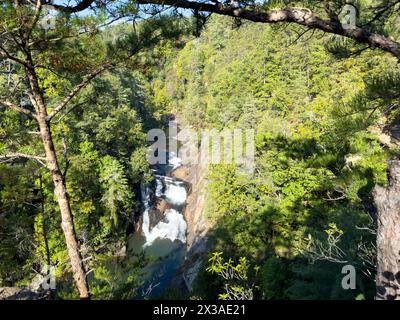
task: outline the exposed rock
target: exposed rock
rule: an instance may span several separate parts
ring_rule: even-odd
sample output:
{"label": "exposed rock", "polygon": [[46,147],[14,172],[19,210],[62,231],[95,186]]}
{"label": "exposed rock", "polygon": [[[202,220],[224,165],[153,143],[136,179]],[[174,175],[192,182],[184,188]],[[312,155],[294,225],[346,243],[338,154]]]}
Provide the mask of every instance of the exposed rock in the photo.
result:
{"label": "exposed rock", "polygon": [[159,211],[158,209],[154,208],[150,208],[149,211],[150,226],[150,230],[155,226],[163,219],[164,215],[164,214]]}
{"label": "exposed rock", "polygon": [[134,227],[134,232],[136,233],[140,233],[138,234],[142,233],[143,216],[142,213],[135,222]]}
{"label": "exposed rock", "polygon": [[190,172],[190,167],[185,166],[181,166],[179,167],[173,171],[171,175],[176,178],[186,181],[190,183],[190,176],[189,178]]}
{"label": "exposed rock", "polygon": [[160,222],[164,217],[165,213],[167,209],[171,208],[170,204],[166,202],[166,200],[159,198],[156,199],[156,204],[154,208],[150,208],[150,216],[149,214],[150,220],[150,228],[152,228]]}
{"label": "exposed rock", "polygon": [[182,180],[184,180],[190,184],[190,192],[186,202],[187,203],[183,213],[188,225],[187,236],[187,245],[189,252],[194,242],[199,241],[205,238],[207,233],[211,226],[209,222],[205,220],[204,213],[205,191],[206,185],[205,174],[206,170],[205,166],[201,164],[195,165],[184,167],[179,168],[173,172],[173,176],[179,175]]}
{"label": "exposed rock", "polygon": [[189,291],[191,291],[195,279],[202,264],[202,257],[207,248],[207,234],[211,226],[210,222],[205,219],[204,214],[204,210],[206,181],[205,177],[207,168],[204,164],[196,164],[198,165],[183,166],[176,169],[172,174],[172,176],[186,181],[189,185],[189,195],[187,199],[183,214],[187,223],[187,234],[186,253],[184,265],[182,269],[182,275]]}
{"label": "exposed rock", "polygon": [[49,299],[50,295],[50,291],[34,291],[24,287],[4,287],[0,288],[0,300],[32,300],[45,299]]}
{"label": "exposed rock", "polygon": [[[156,203],[154,208],[150,208],[150,215],[149,213],[150,221],[150,228],[152,228],[155,226],[164,218],[165,212],[167,209],[171,208],[170,204],[168,204],[165,200],[160,198],[156,198]],[[140,225],[142,225],[142,221],[141,220]]]}
{"label": "exposed rock", "polygon": [[386,117],[382,117],[380,120],[381,124],[376,126],[372,126],[368,128],[368,131],[377,134],[379,142],[383,145],[389,148],[394,148],[400,145],[400,120],[399,118],[391,120],[390,123]]}
{"label": "exposed rock", "polygon": [[389,147],[391,147],[393,146],[392,141],[392,137],[388,134],[382,133],[378,136],[378,140],[380,143]]}
{"label": "exposed rock", "polygon": [[162,214],[160,215],[164,215],[166,210],[172,207],[171,206],[171,205],[167,203],[164,199],[158,198],[157,198],[156,202],[156,206],[155,206],[157,210]]}
{"label": "exposed rock", "polygon": [[193,262],[189,263],[189,266],[186,267],[186,270],[184,270],[183,276],[185,283],[185,284],[189,291],[191,291],[193,287],[194,280],[196,279],[198,273],[199,273],[202,263],[202,259],[194,259]]}

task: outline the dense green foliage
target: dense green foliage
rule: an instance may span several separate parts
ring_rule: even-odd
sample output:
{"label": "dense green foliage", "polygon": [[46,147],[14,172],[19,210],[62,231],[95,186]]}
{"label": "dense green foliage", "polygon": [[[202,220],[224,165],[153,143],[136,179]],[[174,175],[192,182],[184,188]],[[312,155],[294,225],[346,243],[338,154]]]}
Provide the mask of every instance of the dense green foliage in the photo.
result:
{"label": "dense green foliage", "polygon": [[[67,172],[68,189],[75,218],[75,224],[85,257],[90,257],[88,264],[93,270],[93,283],[99,283],[99,288],[92,286],[96,297],[99,289],[99,297],[108,297],[105,287],[114,286],[112,282],[108,283],[102,280],[106,273],[115,272],[107,268],[116,252],[124,245],[125,231],[138,207],[139,184],[148,174],[148,165],[144,154],[145,140],[144,121],[137,109],[137,104],[145,101],[137,95],[146,93],[137,90],[140,81],[136,74],[117,72],[113,75],[101,78],[88,88],[82,98],[86,103],[78,104],[68,117],[64,117],[57,125],[55,134],[62,151],[62,139],[65,141],[69,166]],[[68,259],[60,226],[60,219],[52,190],[49,174],[38,164],[23,160],[19,163],[11,165],[1,164],[1,199],[3,216],[2,223],[2,254],[1,277],[3,284],[12,284],[23,283],[30,272],[22,273],[26,266],[28,272],[33,266],[40,267],[44,259],[49,259],[50,263],[57,266],[57,276],[68,272]],[[19,122],[21,117],[15,117],[10,111],[1,114],[3,125],[10,121]],[[121,261],[118,265],[123,266],[132,272],[138,272],[134,262]],[[3,141],[16,142],[10,133],[9,139],[5,131]],[[114,275],[116,281],[126,286],[126,280]],[[46,257],[46,246],[51,257]],[[39,181],[43,181],[43,186],[40,190]],[[101,97],[94,92],[102,91]]]}
{"label": "dense green foliage", "polygon": [[[209,166],[207,173],[206,217],[211,223],[209,249],[213,254],[204,254],[203,265],[191,296],[204,298],[313,299],[341,299],[372,298],[374,294],[375,250],[374,220],[375,210],[371,193],[375,184],[386,184],[386,159],[399,150],[387,148],[381,141],[382,126],[398,121],[397,101],[399,97],[400,69],[394,58],[372,51],[364,51],[357,55],[349,54],[347,41],[339,42],[336,37],[323,37],[317,32],[311,37],[298,39],[297,28],[281,28],[236,21],[230,18],[212,17],[199,37],[190,35],[194,23],[190,19],[165,16],[141,21],[135,30],[127,23],[105,28],[99,28],[104,16],[76,17],[52,33],[63,35],[86,28],[92,32],[65,40],[60,45],[42,49],[38,55],[43,64],[50,67],[40,69],[40,82],[50,105],[56,105],[86,72],[105,60],[116,60],[116,67],[91,82],[53,122],[52,130],[60,163],[64,171],[77,234],[86,268],[92,297],[102,299],[133,298],[142,283],[141,273],[148,260],[142,255],[123,254],[127,239],[140,210],[140,185],[153,180],[146,157],[146,131],[163,125],[163,115],[177,113],[185,124],[198,128],[256,129],[255,173],[246,175],[231,164]],[[57,279],[56,298],[76,298],[58,207],[50,174],[39,160],[19,159],[0,163],[0,286],[27,286],[45,264],[56,266]],[[15,152],[42,155],[43,151],[34,121],[5,107],[0,107],[0,155]],[[8,96],[10,86],[17,85],[12,100],[27,103],[26,85],[17,82],[23,71],[14,63],[4,59],[1,66],[13,71],[0,74],[0,96]],[[357,289],[345,291],[340,287],[342,264],[353,264],[357,270]],[[391,31],[398,32],[398,23],[393,23]],[[268,6],[278,6],[280,1],[271,1]],[[3,14],[11,15],[9,7]]]}
{"label": "dense green foliage", "polygon": [[[140,208],[140,184],[151,179],[149,167],[146,157],[146,129],[157,125],[159,116],[154,110],[148,82],[143,72],[126,68],[116,68],[112,72],[93,81],[61,116],[57,118],[52,132],[66,179],[71,206],[74,213],[74,222],[88,274],[93,298],[121,298],[133,297],[140,283],[140,273],[147,261],[141,256],[127,256],[120,253],[125,249],[127,230],[131,229]],[[74,290],[65,242],[61,227],[61,221],[50,175],[42,163],[24,159],[0,162],[0,229],[1,254],[0,281],[2,286],[29,284],[35,274],[40,272],[45,264],[56,266],[57,294],[61,298],[76,297]],[[121,25],[97,35],[93,34],[65,42],[60,52],[52,51],[42,59],[49,59],[53,72],[44,69],[40,76],[48,99],[55,102],[65,95],[75,84],[55,73],[54,69],[70,75],[79,73],[79,65],[89,68],[89,64],[116,50],[112,34],[122,35],[131,29]],[[39,155],[43,153],[36,127],[30,119],[2,107],[0,116],[1,122],[1,153],[22,152]],[[1,80],[5,87],[10,78],[1,75]],[[25,96],[23,91],[17,94]]]}
{"label": "dense green foliage", "polygon": [[[183,116],[187,123],[198,128],[256,128],[256,167],[253,175],[242,175],[234,165],[214,165],[209,169],[207,195],[207,216],[214,224],[211,234],[211,248],[235,259],[245,257],[261,269],[248,282],[258,283],[255,296],[268,299],[325,299],[356,298],[360,293],[369,298],[374,296],[373,263],[367,263],[366,253],[373,251],[374,235],[356,227],[373,227],[372,218],[375,214],[371,192],[376,183],[385,184],[387,151],[378,140],[379,132],[378,128],[388,114],[381,110],[388,105],[379,90],[395,90],[397,81],[393,79],[390,85],[382,85],[382,75],[390,74],[392,79],[399,71],[394,59],[368,52],[345,59],[338,58],[327,51],[333,40],[314,38],[296,41],[297,35],[290,27],[284,30],[248,23],[236,28],[230,18],[218,18],[210,21],[200,38],[190,41],[178,55],[164,79],[165,86],[158,89],[161,95],[169,91],[163,101]],[[359,276],[357,290],[347,291],[340,289],[342,261],[355,265]],[[340,238],[335,245],[343,253],[343,257],[320,257],[319,246],[330,247],[328,234],[333,225]],[[203,274],[197,290],[206,297],[214,297],[223,291],[211,275]]]}
{"label": "dense green foliage", "polygon": [[[101,11],[97,13],[79,16],[58,13],[54,27],[44,31],[39,22],[31,31],[33,49],[30,58],[41,63],[35,70],[48,113],[57,106],[90,71],[103,64],[113,61],[113,68],[90,82],[52,122],[51,129],[59,164],[62,169],[74,218],[74,227],[86,271],[92,297],[98,299],[132,298],[137,295],[137,290],[143,282],[141,274],[148,260],[141,254],[126,254],[127,237],[131,234],[141,208],[140,197],[140,184],[149,182],[152,178],[146,155],[147,146],[146,133],[149,128],[161,126],[160,117],[164,111],[156,109],[150,83],[158,59],[162,59],[166,52],[181,45],[180,37],[185,35],[192,25],[185,20],[168,16],[149,18],[134,27],[125,22],[108,28],[101,27],[108,19]],[[29,286],[46,265],[54,266],[57,283],[56,298],[78,298],[61,223],[60,211],[51,175],[46,168],[44,158],[6,157],[0,159],[0,286]],[[17,154],[43,155],[43,146],[36,122],[23,114],[19,114],[0,104],[0,155]],[[0,81],[0,96],[33,111],[23,66],[18,59],[6,59],[2,55]],[[29,6],[16,9],[10,2],[2,5],[2,25],[6,35],[13,34],[15,25],[21,14],[35,22],[34,9]],[[18,44],[2,39],[2,51],[18,56],[25,54]],[[160,41],[165,52],[158,52],[154,48]]]}

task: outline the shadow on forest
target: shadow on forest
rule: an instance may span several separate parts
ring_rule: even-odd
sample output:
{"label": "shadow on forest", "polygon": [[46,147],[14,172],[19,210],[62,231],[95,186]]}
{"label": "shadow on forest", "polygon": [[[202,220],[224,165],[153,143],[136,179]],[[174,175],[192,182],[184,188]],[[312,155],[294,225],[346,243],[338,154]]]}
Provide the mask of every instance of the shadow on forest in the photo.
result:
{"label": "shadow on forest", "polygon": [[[218,218],[209,234],[211,251],[222,251],[226,257],[237,259],[241,256],[245,256],[261,267],[261,276],[256,276],[254,281],[261,281],[259,296],[272,299],[354,299],[361,292],[369,298],[374,296],[373,270],[369,276],[357,269],[363,264],[359,257],[358,246],[361,242],[370,243],[375,241],[375,236],[364,230],[360,230],[354,227],[369,225],[376,217],[376,209],[373,202],[372,191],[375,184],[374,171],[370,168],[353,167],[348,171],[344,158],[348,148],[343,148],[342,153],[334,154],[320,148],[315,139],[291,140],[282,136],[264,142],[265,148],[275,148],[289,160],[302,161],[307,168],[327,168],[338,178],[351,183],[359,180],[359,186],[356,192],[356,198],[351,199],[336,191],[333,183],[321,183],[319,187],[312,190],[306,201],[301,196],[294,199],[289,207],[284,207],[276,198],[268,203],[260,203],[260,209],[256,212],[226,215]],[[343,264],[320,260],[311,263],[307,254],[298,251],[299,241],[304,241],[309,233],[321,243],[326,243],[327,231],[330,223],[335,223],[343,232],[338,245],[343,252],[342,259],[355,266],[358,271],[357,278],[357,290],[343,290],[341,284]],[[214,278],[202,271],[199,277],[200,286],[212,296],[221,284]],[[266,273],[273,274],[282,273],[283,269],[286,276],[273,279]],[[281,167],[289,167],[291,163],[283,161]],[[249,191],[249,200],[257,202],[261,200],[253,198]],[[326,199],[329,193],[338,199]],[[276,292],[269,296],[264,292]],[[270,262],[278,257],[278,262]],[[265,283],[267,278],[272,284]],[[272,286],[274,290],[266,290]]]}

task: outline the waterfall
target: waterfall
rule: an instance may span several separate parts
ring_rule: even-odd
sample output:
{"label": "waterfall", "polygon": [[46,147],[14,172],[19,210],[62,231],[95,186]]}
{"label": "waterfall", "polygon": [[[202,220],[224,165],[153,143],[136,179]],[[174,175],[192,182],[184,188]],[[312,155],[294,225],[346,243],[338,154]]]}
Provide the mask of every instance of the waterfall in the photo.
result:
{"label": "waterfall", "polygon": [[168,163],[173,166],[172,167],[171,172],[182,165],[182,159],[176,156],[177,155],[173,152],[169,152],[168,155]]}
{"label": "waterfall", "polygon": [[145,247],[152,245],[155,240],[159,238],[162,239],[168,239],[172,241],[178,240],[182,242],[186,242],[186,230],[187,226],[182,214],[174,209],[168,209],[165,213],[164,219],[155,226],[150,230],[149,229],[150,219],[148,210],[145,211],[143,219],[143,232],[146,238],[146,242],[144,246]]}
{"label": "waterfall", "polygon": [[145,210],[148,210],[150,208],[150,204],[151,196],[150,189],[149,187],[142,184],[141,187],[141,196],[142,200]]}
{"label": "waterfall", "polygon": [[[187,192],[185,183],[180,180],[160,174],[155,174],[155,187],[153,191],[151,186],[142,186],[141,190],[143,203],[144,207],[142,229],[143,234],[146,240],[144,247],[151,246],[156,239],[168,239],[173,242],[177,240],[182,242],[186,242],[186,233],[187,225],[181,212],[180,211],[185,203],[187,198]],[[152,203],[152,194],[154,194],[156,198],[163,198],[166,202],[170,204],[172,208],[166,210],[162,219],[152,228],[150,225],[150,218]],[[169,157],[169,164],[165,174],[174,170],[181,165],[181,159],[172,154]],[[163,171],[159,168],[158,172]]]}
{"label": "waterfall", "polygon": [[187,197],[187,192],[186,187],[184,182],[179,180],[178,179],[160,175],[155,175],[156,181],[156,197],[163,198],[169,203],[174,206],[181,206],[185,204]]}
{"label": "waterfall", "polygon": [[186,251],[186,240],[187,224],[182,213],[185,206],[188,194],[188,185],[185,181],[171,176],[172,172],[182,165],[182,160],[172,152],[168,152],[167,155],[168,162],[164,164],[156,164],[151,167],[154,179],[151,183],[141,185],[141,198],[143,206],[141,232],[135,232],[130,239],[129,252],[138,253],[146,252],[146,256],[151,257],[151,262],[145,266],[142,278],[144,280],[142,290],[142,294],[138,293],[140,298],[144,298],[151,295],[156,296],[161,293],[164,289],[172,286],[181,285],[178,280],[181,276],[179,271],[183,264]]}
{"label": "waterfall", "polygon": [[142,228],[143,233],[146,239],[149,237],[150,233],[150,219],[149,215],[150,205],[150,200],[151,196],[150,189],[148,186],[141,185],[141,191],[142,199],[144,207],[143,217]]}
{"label": "waterfall", "polygon": [[167,184],[165,195],[166,201],[174,205],[180,206],[184,204],[186,200],[187,196],[187,194],[185,186],[173,184]]}
{"label": "waterfall", "polygon": [[158,178],[156,178],[156,197],[162,197],[163,193],[163,185],[162,180],[161,180]]}

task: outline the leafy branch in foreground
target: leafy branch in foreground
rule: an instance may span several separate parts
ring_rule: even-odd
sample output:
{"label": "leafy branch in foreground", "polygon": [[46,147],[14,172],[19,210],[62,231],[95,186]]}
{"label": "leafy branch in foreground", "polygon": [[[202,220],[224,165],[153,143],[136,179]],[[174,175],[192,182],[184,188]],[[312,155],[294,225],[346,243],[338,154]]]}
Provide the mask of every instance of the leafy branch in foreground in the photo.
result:
{"label": "leafy branch in foreground", "polygon": [[254,284],[249,286],[248,281],[248,274],[250,267],[249,261],[244,257],[239,258],[239,261],[236,265],[231,257],[226,261],[222,256],[223,252],[214,252],[209,260],[210,266],[205,270],[212,274],[216,274],[225,280],[224,287],[225,293],[219,294],[219,299],[226,300],[251,300],[254,298],[253,291]]}

